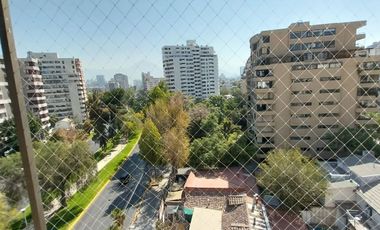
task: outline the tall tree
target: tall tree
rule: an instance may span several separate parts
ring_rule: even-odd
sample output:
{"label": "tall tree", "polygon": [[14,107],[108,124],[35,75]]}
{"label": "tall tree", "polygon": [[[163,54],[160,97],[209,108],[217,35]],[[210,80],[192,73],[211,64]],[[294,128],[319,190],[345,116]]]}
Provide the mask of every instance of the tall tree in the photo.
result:
{"label": "tall tree", "polygon": [[162,138],[163,152],[165,155],[165,159],[175,168],[184,165],[187,160],[189,153],[189,139],[187,135],[187,130],[189,123],[189,116],[184,107],[184,97],[180,94],[176,94],[168,98],[160,98],[148,107],[146,114],[147,118],[151,119],[157,128]]}
{"label": "tall tree", "polygon": [[280,149],[270,152],[265,161],[259,164],[260,172],[257,179],[260,186],[264,187],[266,191],[274,195],[282,201],[286,209],[301,210],[319,204],[319,200],[324,197],[327,187],[327,180],[322,170],[319,166],[318,163],[305,157],[299,150],[295,149],[285,150]]}
{"label": "tall tree", "polygon": [[143,126],[143,129],[141,137],[139,141],[140,151],[141,156],[148,162],[152,164],[153,165],[163,165],[166,161],[166,160],[163,155],[163,148],[162,139],[160,134],[157,128],[151,119],[147,118]]}

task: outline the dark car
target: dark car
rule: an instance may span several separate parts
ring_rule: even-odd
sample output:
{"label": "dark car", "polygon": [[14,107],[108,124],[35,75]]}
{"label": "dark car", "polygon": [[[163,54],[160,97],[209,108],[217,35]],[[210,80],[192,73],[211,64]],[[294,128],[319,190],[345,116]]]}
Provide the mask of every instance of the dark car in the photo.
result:
{"label": "dark car", "polygon": [[120,182],[125,185],[125,184],[129,183],[131,175],[130,177],[130,174],[126,173],[127,174],[122,175],[119,179]]}

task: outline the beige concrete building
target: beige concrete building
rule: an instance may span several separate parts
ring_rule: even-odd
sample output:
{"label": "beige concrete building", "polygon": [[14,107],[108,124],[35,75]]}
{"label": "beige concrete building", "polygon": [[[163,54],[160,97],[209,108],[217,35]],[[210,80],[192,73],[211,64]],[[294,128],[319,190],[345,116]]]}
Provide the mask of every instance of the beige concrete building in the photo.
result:
{"label": "beige concrete building", "polygon": [[288,28],[261,32],[250,39],[251,56],[245,70],[245,75],[251,111],[250,118],[250,126],[255,139],[259,147],[265,152],[277,147],[286,148],[297,147],[306,153],[324,158],[329,158],[335,155],[325,148],[326,144],[323,139],[324,134],[330,131],[336,131],[341,127],[352,127],[374,122],[365,117],[364,113],[380,111],[377,101],[379,96],[380,56],[370,55],[371,52],[367,49],[357,46],[357,41],[364,38],[365,34],[357,34],[358,28],[365,26],[367,21],[356,21],[354,22],[325,24],[321,25],[312,25],[308,22],[291,24]]}

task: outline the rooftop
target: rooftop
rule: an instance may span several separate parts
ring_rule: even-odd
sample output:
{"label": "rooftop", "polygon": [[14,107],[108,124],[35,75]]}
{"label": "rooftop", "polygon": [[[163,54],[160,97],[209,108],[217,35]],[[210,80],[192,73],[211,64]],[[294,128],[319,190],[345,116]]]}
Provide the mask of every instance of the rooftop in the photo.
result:
{"label": "rooftop", "polygon": [[252,175],[245,174],[240,168],[225,168],[227,169],[220,170],[200,171],[195,174],[191,172],[185,184],[185,190],[190,188],[195,189],[235,189],[240,191],[243,190],[248,193],[249,192],[253,192],[257,191],[255,179]]}
{"label": "rooftop", "polygon": [[358,192],[359,196],[361,196],[366,202],[369,205],[378,213],[380,213],[380,183],[378,184],[370,189],[369,189],[366,191],[365,192],[361,191]]}
{"label": "rooftop", "polygon": [[229,196],[225,196],[216,194],[208,195],[205,193],[201,193],[197,195],[191,195],[187,194],[184,206],[188,208],[197,208],[201,207],[203,208],[210,209],[219,210],[223,212],[222,217],[222,225],[223,229],[230,229],[234,228],[243,229],[249,229],[248,211],[247,210],[246,200],[244,197],[244,202],[240,202],[243,200],[238,200],[234,199],[230,204],[229,199],[233,197]]}
{"label": "rooftop", "polygon": [[363,164],[349,167],[350,170],[358,176],[362,177],[366,177],[379,175],[380,177],[380,164],[378,163],[365,163],[367,164]]}
{"label": "rooftop", "polygon": [[293,212],[294,211],[286,210],[275,209],[268,207],[267,206],[267,211],[270,224],[272,230],[306,230],[308,229],[305,223],[300,216]]}
{"label": "rooftop", "polygon": [[191,230],[217,230],[222,229],[222,211],[218,210],[203,208],[195,207],[194,210],[191,222],[190,229]]}

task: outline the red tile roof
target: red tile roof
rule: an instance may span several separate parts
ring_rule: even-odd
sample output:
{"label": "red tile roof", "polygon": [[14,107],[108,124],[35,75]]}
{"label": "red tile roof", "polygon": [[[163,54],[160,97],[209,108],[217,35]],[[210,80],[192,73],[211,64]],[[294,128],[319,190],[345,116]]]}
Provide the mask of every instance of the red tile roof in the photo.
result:
{"label": "red tile roof", "polygon": [[256,185],[254,177],[250,175],[245,174],[240,168],[227,168],[220,170],[216,170],[200,171],[195,173],[191,172],[184,186],[185,190],[188,189],[232,189],[243,190],[247,192],[252,191],[256,191]]}

